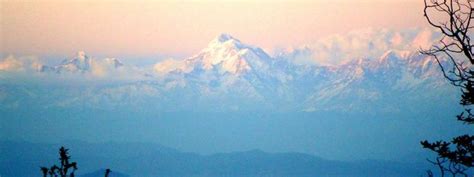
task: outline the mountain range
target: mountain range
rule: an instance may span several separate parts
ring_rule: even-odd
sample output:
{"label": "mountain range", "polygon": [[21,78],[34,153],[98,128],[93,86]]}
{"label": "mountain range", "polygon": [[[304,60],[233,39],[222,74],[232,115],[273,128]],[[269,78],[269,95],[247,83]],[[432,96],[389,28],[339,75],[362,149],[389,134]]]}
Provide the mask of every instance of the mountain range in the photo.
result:
{"label": "mountain range", "polygon": [[[99,142],[107,141],[135,141],[159,143],[184,151],[208,154],[204,155],[181,153],[171,155],[159,154],[159,159],[150,149],[141,157],[128,158],[125,151],[107,157],[121,161],[134,161],[145,166],[109,167],[134,176],[142,173],[130,168],[148,169],[147,174],[165,174],[183,176],[198,174],[202,176],[251,176],[233,171],[230,166],[248,170],[249,174],[265,174],[269,176],[278,176],[267,171],[276,171],[280,174],[289,174],[288,168],[294,164],[307,174],[327,174],[348,171],[359,176],[365,176],[354,164],[329,166],[320,165],[337,163],[317,157],[344,161],[369,159],[401,160],[405,163],[424,160],[428,155],[412,155],[422,152],[419,140],[445,139],[473,130],[456,122],[454,115],[460,111],[458,90],[445,80],[436,61],[419,53],[419,47],[430,46],[437,36],[431,31],[419,30],[404,32],[381,30],[369,30],[325,39],[311,45],[277,51],[273,55],[260,48],[246,43],[228,34],[220,34],[198,53],[188,58],[159,60],[154,65],[134,66],[119,58],[96,58],[82,51],[55,64],[46,63],[36,57],[16,57],[11,55],[0,61],[0,114],[2,118],[0,140],[21,140],[39,142],[62,142],[71,139]],[[109,168],[98,161],[90,162],[78,158],[86,167],[85,172],[93,172],[100,168]],[[404,168],[394,170],[393,176],[403,176],[399,172],[412,171]],[[372,172],[375,168],[360,167],[361,171]],[[388,165],[374,171],[384,171],[394,166]],[[255,164],[247,167],[245,162],[255,160]],[[441,65],[449,68],[449,62],[442,60]],[[279,152],[296,152],[308,154],[283,154]],[[88,146],[70,147],[79,151]],[[320,166],[330,169],[327,173],[320,170]],[[265,151],[248,151],[251,149],[261,149]]]}
{"label": "mountain range", "polygon": [[[300,64],[301,57],[312,60],[321,49],[311,49],[307,47],[272,56],[266,53],[263,49],[244,43],[228,34],[221,34],[211,41],[208,46],[196,55],[182,60],[170,59],[161,61],[148,69],[129,66],[115,58],[97,59],[88,56],[83,52],[78,52],[77,56],[65,60],[58,65],[35,65],[34,73],[20,79],[10,76],[3,79],[4,84],[0,87],[0,100],[2,109],[16,108],[27,105],[41,109],[55,107],[69,108],[74,107],[90,107],[109,110],[118,109],[151,109],[161,111],[194,111],[198,110],[206,112],[276,110],[284,112],[294,111],[301,112],[332,111],[378,113],[394,113],[436,109],[436,107],[446,107],[445,102],[451,103],[457,99],[456,91],[443,77],[437,62],[432,58],[422,55],[412,47],[396,47],[394,40],[400,38],[400,34],[384,32],[382,36],[390,39],[391,44],[368,42],[368,48],[379,52],[367,51],[367,57],[357,57],[334,64],[327,65],[322,63]],[[419,35],[405,35],[408,40],[419,41],[420,36],[426,36],[422,30]],[[31,87],[22,83],[14,83],[18,80],[33,80],[35,87]],[[346,50],[331,48],[344,48],[331,43],[327,50],[345,52]],[[446,61],[442,61],[444,66],[450,66]],[[51,85],[61,85],[52,88]]]}
{"label": "mountain range", "polygon": [[[127,176],[124,172],[132,176],[146,177],[157,176],[190,176],[203,177],[226,176],[232,177],[251,176],[324,176],[337,177],[341,176],[360,177],[380,176],[399,177],[419,176],[430,167],[425,164],[415,163],[410,164],[397,162],[370,160],[348,162],[329,160],[306,154],[298,153],[269,153],[258,150],[207,155],[202,155],[182,152],[156,144],[144,143],[91,143],[72,141],[66,143],[73,161],[77,162],[79,177],[96,177],[103,176],[103,170],[95,170],[101,168],[108,168],[112,169],[111,177],[123,177]],[[28,177],[40,175],[39,166],[47,166],[57,163],[57,154],[58,144],[44,144],[23,142],[1,141],[0,148],[3,152],[10,152],[0,154],[0,175],[7,177]]]}

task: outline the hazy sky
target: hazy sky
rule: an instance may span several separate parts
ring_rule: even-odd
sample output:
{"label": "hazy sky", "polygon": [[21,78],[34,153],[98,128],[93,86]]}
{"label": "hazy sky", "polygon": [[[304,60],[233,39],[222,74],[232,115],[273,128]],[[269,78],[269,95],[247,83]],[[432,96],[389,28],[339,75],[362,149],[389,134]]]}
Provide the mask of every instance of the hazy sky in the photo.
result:
{"label": "hazy sky", "polygon": [[1,0],[0,19],[1,28],[0,39],[0,53],[9,54],[64,55],[68,56],[79,50],[84,50],[94,55],[119,56],[123,55],[134,56],[160,55],[177,56],[188,56],[196,53],[206,46],[209,41],[220,33],[228,33],[248,43],[261,47],[270,52],[277,48],[285,48],[291,46],[299,46],[310,43],[319,38],[336,33],[343,33],[351,30],[370,27],[399,29],[417,27],[425,25],[422,15],[422,6],[421,1],[395,1],[369,0],[358,2],[340,0],[336,1],[261,1],[257,2],[245,1],[96,1],[19,1]]}

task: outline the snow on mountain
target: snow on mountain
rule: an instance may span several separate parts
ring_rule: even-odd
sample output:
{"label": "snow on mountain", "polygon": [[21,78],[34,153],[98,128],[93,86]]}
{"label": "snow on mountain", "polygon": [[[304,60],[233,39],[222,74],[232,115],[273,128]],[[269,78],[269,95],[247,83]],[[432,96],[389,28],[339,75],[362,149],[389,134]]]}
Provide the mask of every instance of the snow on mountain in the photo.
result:
{"label": "snow on mountain", "polygon": [[41,72],[50,72],[61,73],[65,72],[74,73],[85,73],[92,72],[96,74],[104,74],[104,67],[113,68],[118,68],[124,65],[123,63],[117,59],[113,58],[106,58],[102,60],[98,60],[90,57],[83,51],[79,51],[76,55],[70,59],[66,59],[62,61],[59,65],[54,66],[50,66],[44,65],[38,69]]}
{"label": "snow on mountain", "polygon": [[[120,106],[138,108],[150,107],[154,110],[176,111],[187,110],[215,111],[238,110],[321,111],[339,110],[345,112],[390,112],[413,111],[424,109],[434,109],[444,103],[456,100],[456,92],[443,77],[436,62],[431,58],[418,53],[419,45],[426,45],[436,37],[431,31],[423,30],[403,32],[373,29],[357,33],[353,32],[345,36],[336,36],[312,46],[291,50],[273,57],[261,49],[244,43],[228,34],[221,34],[211,41],[208,46],[192,57],[180,60],[170,59],[154,64],[152,73],[137,72],[141,77],[134,77],[130,82],[92,86],[73,92],[67,89],[56,88],[55,94],[46,94],[41,91],[25,89],[14,86],[0,88],[2,105],[13,105],[5,103],[14,101],[16,97],[20,98],[35,95],[37,99],[21,99],[20,101],[37,101],[29,104],[69,107],[90,104],[96,107],[113,108]],[[113,58],[100,60],[91,58],[83,52],[79,52],[76,56],[56,66],[43,66],[41,72],[68,73],[90,73],[94,75],[106,75],[107,72],[118,71],[125,67],[119,60]],[[126,70],[122,73],[114,72],[113,77],[127,77],[131,70]],[[304,64],[303,60],[312,61],[313,64]],[[337,60],[328,64],[322,61]],[[317,57],[327,57],[322,59]]]}
{"label": "snow on mountain", "polygon": [[84,51],[80,51],[76,54],[78,55],[72,59],[68,60],[64,60],[59,66],[56,66],[58,72],[68,71],[72,72],[81,71],[89,71],[91,68],[92,63],[92,59],[87,56]]}
{"label": "snow on mountain", "polygon": [[[195,97],[202,99],[211,99],[226,103],[225,99],[230,96],[240,95],[242,101],[250,99],[256,102],[261,103],[262,107],[296,110],[312,111],[325,110],[368,111],[375,109],[388,111],[402,111],[402,103],[393,104],[385,101],[399,102],[399,96],[408,96],[414,94],[412,98],[418,101],[425,101],[438,92],[447,98],[452,100],[455,96],[447,83],[442,76],[437,65],[433,65],[434,59],[419,54],[418,49],[411,46],[433,40],[432,33],[423,30],[418,34],[412,32],[374,31],[363,32],[362,38],[352,33],[347,37],[340,36],[331,41],[328,50],[334,52],[342,52],[348,50],[352,46],[360,46],[355,49],[365,49],[357,52],[367,52],[367,56],[355,54],[353,59],[346,58],[339,63],[330,65],[322,64],[311,65],[298,63],[295,58],[310,53],[317,53],[312,48],[306,47],[301,50],[293,50],[286,54],[281,54],[275,57],[271,57],[262,50],[243,43],[239,40],[227,34],[223,34],[212,40],[210,44],[198,54],[185,60],[166,61],[158,64],[154,68],[163,71],[168,71],[164,75],[165,80],[163,84],[168,86],[179,81],[181,89],[188,89],[192,92],[196,93]],[[432,87],[439,89],[420,94],[422,90]],[[348,43],[352,37],[352,43],[347,46],[338,42]],[[171,87],[167,92],[174,92],[175,88]],[[339,46],[337,51],[333,50],[335,46]]]}
{"label": "snow on mountain", "polygon": [[173,62],[169,60],[159,63],[155,66],[155,70],[160,73],[179,72],[187,73],[200,70],[205,71],[215,71],[222,74],[226,73],[235,74],[243,74],[253,69],[251,68],[257,68],[261,70],[268,69],[272,58],[261,49],[244,44],[240,40],[236,39],[228,34],[221,34],[214,39],[208,44],[207,48],[203,49],[200,53],[181,62]]}
{"label": "snow on mountain", "polygon": [[[289,94],[283,83],[287,81],[289,76],[284,71],[273,66],[275,59],[271,57],[261,49],[244,43],[228,34],[221,34],[211,41],[208,46],[192,57],[182,60],[166,60],[155,65],[154,70],[164,80],[160,84],[164,86],[166,92],[173,92],[180,89],[188,93],[194,93],[193,97],[197,97],[201,104],[218,104],[228,108],[237,109],[238,106],[233,105],[234,102],[241,102],[250,101],[244,104],[253,104],[257,103],[263,105],[274,101],[267,101],[274,95],[280,95],[276,98]],[[233,104],[222,104],[229,102]],[[173,94],[169,93],[167,95]]]}
{"label": "snow on mountain", "polygon": [[[334,67],[331,80],[328,84],[315,90],[305,98],[305,111],[327,110],[364,111],[369,112],[374,109],[384,112],[399,112],[405,109],[415,109],[408,106],[403,101],[413,99],[413,101],[418,103],[438,98],[454,100],[456,96],[454,91],[443,77],[437,65],[433,65],[434,59],[422,55],[417,52],[397,51],[389,50],[377,59],[364,59],[352,60]],[[367,107],[368,103],[372,107]]]}

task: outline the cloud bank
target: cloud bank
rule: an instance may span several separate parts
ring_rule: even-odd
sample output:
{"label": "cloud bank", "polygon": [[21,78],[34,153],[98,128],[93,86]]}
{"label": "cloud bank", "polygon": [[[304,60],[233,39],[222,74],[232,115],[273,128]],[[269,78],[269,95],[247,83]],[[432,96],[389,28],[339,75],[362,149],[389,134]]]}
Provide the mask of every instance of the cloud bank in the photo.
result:
{"label": "cloud bank", "polygon": [[369,59],[374,59],[380,57],[388,50],[409,51],[413,52],[418,50],[421,48],[428,48],[441,37],[435,31],[425,28],[410,29],[399,31],[388,29],[382,29],[368,28],[368,29],[352,31],[346,34],[333,35],[319,40],[314,43],[303,46],[302,47],[290,48],[280,53],[280,57],[288,58],[292,59],[296,62],[302,64],[335,65],[362,58]]}

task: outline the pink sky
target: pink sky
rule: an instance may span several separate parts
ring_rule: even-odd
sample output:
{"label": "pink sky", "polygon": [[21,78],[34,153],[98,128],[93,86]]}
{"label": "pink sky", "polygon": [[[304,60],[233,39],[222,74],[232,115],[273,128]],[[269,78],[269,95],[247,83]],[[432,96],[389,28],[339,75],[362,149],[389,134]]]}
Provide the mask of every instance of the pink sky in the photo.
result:
{"label": "pink sky", "polygon": [[370,27],[400,29],[418,27],[427,25],[422,16],[422,1],[395,1],[369,0],[358,2],[340,0],[336,1],[280,1],[276,2],[268,1],[253,2],[249,1],[192,1],[187,2],[159,1],[69,1],[65,2],[57,1],[8,1],[0,1],[0,22],[1,26],[0,37],[0,52],[6,54],[11,53],[45,55],[64,55],[68,56],[79,50],[84,50],[92,54],[113,56],[128,55],[146,56],[155,54],[188,56],[196,53],[206,46],[209,41],[220,33],[228,33],[245,42],[261,47],[270,52],[274,49],[307,44],[325,36],[337,33],[343,33],[351,30]]}

